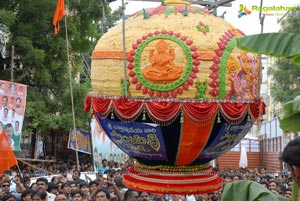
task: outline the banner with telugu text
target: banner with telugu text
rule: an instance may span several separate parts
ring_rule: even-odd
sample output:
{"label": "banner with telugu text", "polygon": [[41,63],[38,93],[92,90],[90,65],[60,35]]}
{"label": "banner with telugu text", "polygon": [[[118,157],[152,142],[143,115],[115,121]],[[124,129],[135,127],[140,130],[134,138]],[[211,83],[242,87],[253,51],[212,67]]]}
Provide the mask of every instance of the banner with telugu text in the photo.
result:
{"label": "banner with telugu text", "polygon": [[77,147],[78,145],[77,151],[80,152],[88,154],[91,154],[91,143],[89,135],[89,133],[78,129],[76,130],[76,138],[75,136],[71,130],[69,134],[68,147],[70,149],[76,150],[76,139],[77,137]]}
{"label": "banner with telugu text", "polygon": [[130,122],[130,123],[105,119],[99,119],[104,129],[109,135],[112,141],[120,147],[121,149],[126,151],[131,157],[136,158],[148,156],[146,157],[150,160],[160,160],[164,161],[167,160],[167,157],[165,145],[162,135],[161,127],[158,125],[153,123],[135,122]]}
{"label": "banner with telugu text", "polygon": [[16,83],[8,81],[0,80],[0,98],[1,102],[0,109],[0,129],[4,129],[5,132],[9,140],[12,150],[17,151],[21,151],[20,143],[22,135],[22,130],[26,104],[27,86],[23,84]]}
{"label": "banner with telugu text", "polygon": [[128,159],[128,155],[126,154],[120,149],[111,141],[102,127],[98,124],[94,118],[91,121],[91,130],[92,140],[93,156],[94,166],[97,171],[102,171],[101,167],[102,167],[101,163],[102,159],[112,160],[120,163],[127,160]]}
{"label": "banner with telugu text", "polygon": [[209,158],[214,159],[229,151],[232,148],[239,142],[242,140],[242,139],[248,132],[251,128],[253,124],[251,121],[247,121],[247,119],[246,119],[237,125],[232,125],[225,123],[222,126],[218,134],[212,143],[207,147],[206,147],[198,158],[198,159]]}

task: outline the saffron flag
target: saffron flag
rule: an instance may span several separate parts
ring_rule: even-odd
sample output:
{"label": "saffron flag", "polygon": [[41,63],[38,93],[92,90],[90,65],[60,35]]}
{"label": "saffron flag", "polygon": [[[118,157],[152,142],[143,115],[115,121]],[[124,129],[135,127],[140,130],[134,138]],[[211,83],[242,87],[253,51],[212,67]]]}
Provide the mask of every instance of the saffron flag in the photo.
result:
{"label": "saffron flag", "polygon": [[53,21],[54,29],[54,34],[57,34],[59,32],[60,28],[59,23],[62,19],[62,17],[66,15],[64,3],[64,0],[58,0],[56,8],[54,15]]}
{"label": "saffron flag", "polygon": [[11,148],[11,146],[8,137],[7,137],[5,132],[0,127],[0,162],[1,160],[0,167],[0,173],[2,173],[14,166],[18,163],[14,153]]}

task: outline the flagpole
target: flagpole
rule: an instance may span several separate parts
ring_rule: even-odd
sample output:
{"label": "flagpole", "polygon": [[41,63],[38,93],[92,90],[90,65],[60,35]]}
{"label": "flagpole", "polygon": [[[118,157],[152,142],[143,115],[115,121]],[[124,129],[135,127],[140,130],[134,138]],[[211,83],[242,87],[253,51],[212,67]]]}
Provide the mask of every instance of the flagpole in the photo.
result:
{"label": "flagpole", "polygon": [[[69,83],[70,87],[71,103],[72,112],[73,130],[73,135],[75,139],[76,147],[75,151],[76,153],[76,161],[78,170],[80,170],[78,152],[78,146],[77,137],[76,126],[75,119],[74,102],[73,92],[72,81],[72,72],[70,62],[69,53],[69,49],[68,34],[67,23],[68,9],[65,9],[67,10],[66,14],[64,22],[65,22],[65,27],[66,43],[67,55],[67,59],[69,74]],[[67,6],[65,7],[67,8]]]}
{"label": "flagpole", "polygon": [[23,175],[18,164],[16,165],[17,167],[21,177],[23,178]]}

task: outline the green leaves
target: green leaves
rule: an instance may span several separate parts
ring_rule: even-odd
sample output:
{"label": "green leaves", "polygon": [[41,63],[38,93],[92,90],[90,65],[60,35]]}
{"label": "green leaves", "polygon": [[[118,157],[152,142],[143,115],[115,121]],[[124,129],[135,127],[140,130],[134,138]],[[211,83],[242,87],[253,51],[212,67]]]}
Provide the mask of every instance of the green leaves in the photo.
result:
{"label": "green leaves", "polygon": [[256,182],[248,180],[242,180],[240,181],[234,182],[226,184],[223,191],[221,200],[224,201],[244,201],[248,200],[254,201],[252,200],[267,201],[287,201],[290,199],[275,194],[260,184]]}
{"label": "green leaves", "polygon": [[299,125],[300,119],[300,95],[296,97],[291,101],[287,102],[284,105],[284,116],[281,118],[279,118],[280,126],[283,130],[293,132],[299,132],[300,130],[300,123]]}
{"label": "green leaves", "polygon": [[300,64],[300,35],[298,34],[283,32],[279,33],[270,33],[251,35],[242,37],[237,39],[237,46],[239,49],[251,52],[256,52],[254,53],[269,55],[277,57],[283,57],[291,60],[296,63]]}

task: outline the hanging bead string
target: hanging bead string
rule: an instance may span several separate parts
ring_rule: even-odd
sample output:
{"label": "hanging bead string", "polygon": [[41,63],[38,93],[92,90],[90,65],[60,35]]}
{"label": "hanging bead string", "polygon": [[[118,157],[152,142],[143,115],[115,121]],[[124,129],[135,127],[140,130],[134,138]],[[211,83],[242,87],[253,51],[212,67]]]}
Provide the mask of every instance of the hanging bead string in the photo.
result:
{"label": "hanging bead string", "polygon": [[200,171],[208,171],[203,169],[208,168],[210,167],[209,163],[199,164],[201,165],[185,166],[178,166],[160,165],[149,165],[143,164],[137,161],[135,165],[136,165],[137,168],[153,170],[157,170],[173,172],[176,171],[181,172]]}
{"label": "hanging bead string", "polygon": [[217,123],[221,123],[220,113],[218,113],[217,118]]}
{"label": "hanging bead string", "polygon": [[145,109],[143,109],[143,113],[142,118],[143,121],[146,121],[146,113]]}
{"label": "hanging bead string", "polygon": [[184,122],[184,113],[185,112],[181,111],[180,123],[183,124]]}
{"label": "hanging bead string", "polygon": [[114,112],[112,108],[111,111],[111,119],[114,119]]}

